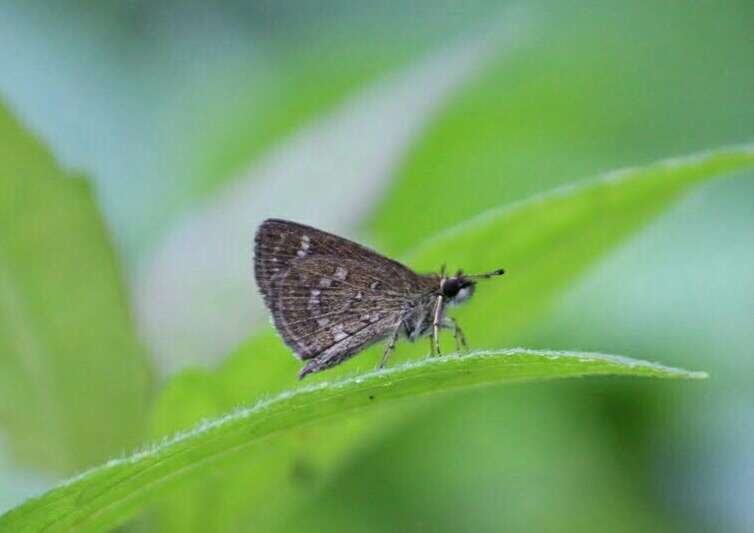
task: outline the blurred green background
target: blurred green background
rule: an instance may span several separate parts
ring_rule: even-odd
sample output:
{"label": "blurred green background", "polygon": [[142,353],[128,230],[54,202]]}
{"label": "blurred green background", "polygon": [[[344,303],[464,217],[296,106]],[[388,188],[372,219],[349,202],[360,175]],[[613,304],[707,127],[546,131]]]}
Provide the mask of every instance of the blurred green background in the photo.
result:
{"label": "blurred green background", "polygon": [[[54,357],[23,360],[0,348],[0,512],[61,479],[130,449],[148,435],[195,421],[156,422],[151,408],[163,385],[187,367],[215,367],[243,340],[266,327],[267,319],[251,280],[250,243],[254,228],[266,216],[290,218],[358,238],[391,255],[405,254],[436,233],[494,206],[509,203],[616,168],[754,139],[754,4],[750,2],[390,2],[128,2],[108,4],[0,1],[1,164],[29,173],[29,190],[6,188],[2,223],[27,236],[50,230],[81,237],[45,251],[4,240],[0,288],[7,319],[22,314],[7,280],[42,255],[57,257],[20,282],[34,298],[27,311],[36,317],[54,315],[93,324],[90,332],[72,331],[61,318],[39,334]],[[348,457],[336,478],[312,489],[312,499],[275,520],[280,531],[754,531],[754,268],[754,180],[738,175],[696,190],[565,292],[545,315],[509,342],[532,347],[592,350],[623,354],[711,372],[712,380],[694,384],[607,379],[487,389],[426,402],[389,425]],[[205,511],[164,503],[124,528],[129,531],[243,531],[243,484],[230,502],[216,501]],[[55,162],[90,185],[95,202],[39,179]],[[83,352],[101,354],[101,368],[80,376],[67,364]],[[106,405],[91,405],[66,384],[72,379],[112,398]],[[45,217],[61,205],[77,213],[64,228],[45,226]],[[516,313],[516,308],[490,307],[490,325]],[[251,398],[266,393],[263,376],[249,384]],[[82,298],[100,311],[76,317]],[[209,411],[198,396],[187,412]],[[222,474],[195,484],[223,485]]]}

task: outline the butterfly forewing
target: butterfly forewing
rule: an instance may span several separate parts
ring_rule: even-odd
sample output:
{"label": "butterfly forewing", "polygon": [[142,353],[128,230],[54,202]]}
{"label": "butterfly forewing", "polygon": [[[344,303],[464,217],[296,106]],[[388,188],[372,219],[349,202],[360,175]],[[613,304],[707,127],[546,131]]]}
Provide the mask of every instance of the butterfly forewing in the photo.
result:
{"label": "butterfly forewing", "polygon": [[255,251],[255,272],[258,285],[271,312],[277,329],[286,343],[303,359],[317,358],[317,370],[337,364],[372,343],[385,337],[397,328],[405,311],[416,299],[416,294],[432,289],[436,283],[433,277],[418,275],[401,264],[353,242],[307,226],[280,220],[267,220],[257,232]]}
{"label": "butterfly forewing", "polygon": [[397,261],[385,257],[355,242],[311,227],[288,221],[276,219],[269,219],[262,223],[257,232],[255,239],[255,273],[257,282],[265,297],[271,280],[279,273],[285,270],[297,259],[314,256],[327,256],[343,259],[352,259],[371,265],[377,270],[386,271],[392,278],[395,288],[410,292],[412,282],[420,276]]}

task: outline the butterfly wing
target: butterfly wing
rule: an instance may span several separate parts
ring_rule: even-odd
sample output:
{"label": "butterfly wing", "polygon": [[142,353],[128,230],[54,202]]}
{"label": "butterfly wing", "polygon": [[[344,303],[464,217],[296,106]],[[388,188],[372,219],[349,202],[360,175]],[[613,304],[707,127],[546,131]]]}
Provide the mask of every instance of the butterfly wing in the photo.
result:
{"label": "butterfly wing", "polygon": [[258,285],[272,314],[274,323],[283,340],[301,359],[314,359],[302,370],[303,374],[336,365],[372,343],[385,337],[399,325],[403,312],[415,298],[416,294],[430,290],[435,283],[430,277],[418,275],[403,265],[349,240],[303,225],[281,220],[267,220],[257,231],[255,251],[255,273]]}
{"label": "butterfly wing", "polygon": [[419,276],[401,263],[385,257],[364,246],[344,238],[304,225],[289,221],[277,219],[268,219],[261,224],[255,236],[255,278],[266,301],[271,294],[274,283],[278,276],[289,268],[296,260],[313,256],[325,256],[344,259],[352,259],[384,271],[393,278],[394,289],[410,292],[412,284]]}

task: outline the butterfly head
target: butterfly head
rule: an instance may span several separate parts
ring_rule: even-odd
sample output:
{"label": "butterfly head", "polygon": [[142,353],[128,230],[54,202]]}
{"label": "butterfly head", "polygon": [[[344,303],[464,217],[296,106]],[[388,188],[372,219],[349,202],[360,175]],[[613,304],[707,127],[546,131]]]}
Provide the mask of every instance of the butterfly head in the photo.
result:
{"label": "butterfly head", "polygon": [[460,304],[468,300],[473,295],[475,288],[475,281],[465,276],[459,272],[457,275],[443,279],[441,283],[441,288],[442,294],[446,302],[453,305]]}
{"label": "butterfly head", "polygon": [[475,290],[476,280],[490,278],[504,274],[504,269],[499,269],[489,273],[478,275],[466,275],[460,270],[453,276],[447,277],[443,277],[441,283],[441,291],[444,298],[447,303],[453,305],[461,304],[471,298]]}

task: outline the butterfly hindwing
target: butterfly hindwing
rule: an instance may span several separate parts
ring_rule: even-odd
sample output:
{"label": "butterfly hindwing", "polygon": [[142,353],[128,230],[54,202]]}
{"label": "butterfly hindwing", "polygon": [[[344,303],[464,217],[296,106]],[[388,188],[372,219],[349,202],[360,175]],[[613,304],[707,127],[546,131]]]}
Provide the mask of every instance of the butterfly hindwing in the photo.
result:
{"label": "butterfly hindwing", "polygon": [[[386,289],[389,280],[376,278],[372,271],[356,261],[325,256],[314,256],[306,259],[297,260],[276,282],[271,308],[275,324],[286,342],[303,359],[313,358],[336,345],[349,345],[355,341],[349,338],[360,333],[367,335],[375,341],[380,339],[397,324],[407,300],[400,294]],[[362,341],[358,347],[365,346]]]}

